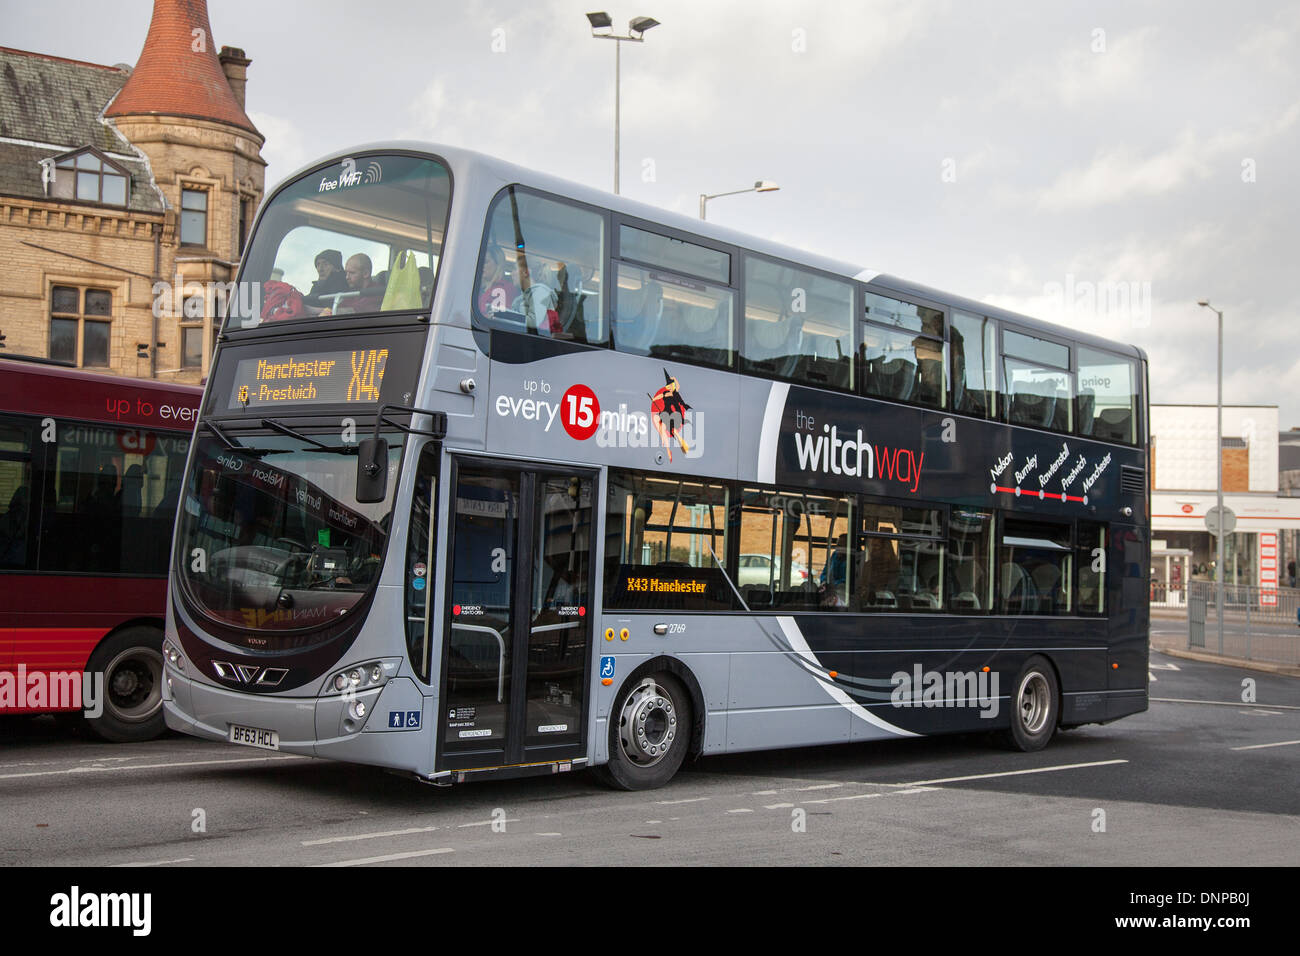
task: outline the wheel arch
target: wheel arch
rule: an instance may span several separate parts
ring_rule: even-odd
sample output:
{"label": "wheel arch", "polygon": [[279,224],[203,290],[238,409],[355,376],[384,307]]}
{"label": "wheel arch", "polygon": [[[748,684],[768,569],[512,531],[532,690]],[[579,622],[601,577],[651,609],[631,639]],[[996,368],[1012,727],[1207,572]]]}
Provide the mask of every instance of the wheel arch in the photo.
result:
{"label": "wheel arch", "polygon": [[616,699],[620,699],[630,685],[644,676],[655,673],[668,673],[680,680],[690,696],[692,713],[692,728],[688,756],[695,758],[702,755],[706,716],[706,710],[703,694],[698,681],[691,669],[678,658],[667,655],[659,655],[640,664],[626,677],[619,687]]}

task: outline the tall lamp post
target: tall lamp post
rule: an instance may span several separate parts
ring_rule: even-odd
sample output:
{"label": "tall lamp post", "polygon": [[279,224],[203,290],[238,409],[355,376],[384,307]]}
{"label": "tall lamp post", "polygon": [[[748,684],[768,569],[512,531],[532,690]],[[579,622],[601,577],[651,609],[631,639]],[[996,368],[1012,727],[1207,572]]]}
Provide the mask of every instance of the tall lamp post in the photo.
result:
{"label": "tall lamp post", "polygon": [[700,194],[699,217],[702,221],[706,219],[706,212],[707,202],[711,199],[751,192],[771,192],[778,191],[780,187],[775,183],[768,181],[756,181],[752,187],[716,194]]}
{"label": "tall lamp post", "polygon": [[1224,583],[1225,563],[1224,556],[1225,518],[1223,498],[1223,461],[1222,457],[1223,417],[1223,312],[1212,307],[1207,299],[1197,301],[1198,306],[1205,307],[1216,313],[1218,320],[1217,412],[1217,507],[1220,532],[1216,535],[1217,541],[1216,572],[1216,595],[1219,653],[1223,654],[1224,638]]}
{"label": "tall lamp post", "polygon": [[586,13],[594,38],[614,40],[616,44],[615,122],[614,129],[614,194],[620,194],[620,130],[621,42],[641,43],[645,32],[658,25],[659,21],[643,16],[633,18],[629,23],[629,36],[620,36],[612,33],[612,19],[605,11]]}

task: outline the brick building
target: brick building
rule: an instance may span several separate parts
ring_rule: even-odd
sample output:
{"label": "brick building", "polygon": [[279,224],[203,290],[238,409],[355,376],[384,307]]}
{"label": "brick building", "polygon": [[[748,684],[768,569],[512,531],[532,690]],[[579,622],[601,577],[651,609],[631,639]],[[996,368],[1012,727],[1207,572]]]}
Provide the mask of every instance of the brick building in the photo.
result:
{"label": "brick building", "polygon": [[221,283],[233,282],[245,235],[264,190],[263,138],[243,110],[248,60],[240,49],[214,46],[205,0],[155,0],[152,21],[135,68],[94,64],[0,47],[0,328],[6,353],[47,357],[120,374],[196,383],[207,373],[215,341],[214,325]]}

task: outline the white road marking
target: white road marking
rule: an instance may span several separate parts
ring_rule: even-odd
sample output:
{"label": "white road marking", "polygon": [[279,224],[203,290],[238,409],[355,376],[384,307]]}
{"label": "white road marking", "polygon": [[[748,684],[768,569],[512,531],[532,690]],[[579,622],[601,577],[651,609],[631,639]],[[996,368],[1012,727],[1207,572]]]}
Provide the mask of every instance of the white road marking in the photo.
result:
{"label": "white road marking", "polygon": [[838,788],[844,785],[840,783],[825,783],[827,784],[814,785],[796,788],[795,789],[801,792]]}
{"label": "white road marking", "polygon": [[1280,742],[1261,744],[1238,747],[1231,748],[1232,750],[1237,751],[1260,749],[1293,745],[1300,745],[1300,739]]}
{"label": "white road marking", "polygon": [[[1243,703],[1242,701],[1217,701],[1193,699],[1159,698],[1150,697],[1150,700],[1154,702],[1162,702],[1183,703],[1241,707]],[[1262,706],[1284,710],[1300,710],[1300,705],[1285,705],[1271,704]]]}
{"label": "white road marking", "polygon": [[55,775],[71,775],[118,771],[131,771],[147,769],[160,769],[209,765],[231,765],[249,763],[262,763],[280,761],[314,759],[303,755],[278,755],[274,756],[159,763],[128,766],[122,765],[110,767],[95,766],[87,767],[75,767],[62,770],[19,773],[0,775],[0,780]]}
{"label": "white road marking", "polygon": [[1284,716],[1283,712],[1257,708],[1246,710],[1239,711],[1242,713],[1255,716]]}
{"label": "white road marking", "polygon": [[318,868],[345,867],[362,865],[450,853],[454,852],[453,848],[444,847],[434,849],[415,851],[410,851],[380,856],[340,861],[314,865]]}
{"label": "white road marking", "polygon": [[765,809],[778,809],[793,808],[795,804],[791,803],[776,803],[778,804],[765,805]]}
{"label": "white road marking", "polygon": [[171,860],[130,862],[126,863],[112,864],[111,866],[115,868],[133,868],[140,867],[161,866],[194,861],[195,857],[185,857]]}
{"label": "white road marking", "polygon": [[539,832],[534,835],[545,837],[558,837],[562,836],[562,833],[558,832]]}
{"label": "white road marking", "polygon": [[1176,664],[1170,663],[1149,663],[1149,668],[1165,670],[1180,671],[1180,669]]}
{"label": "white road marking", "polygon": [[739,808],[733,809],[727,811],[728,813],[735,814],[752,813],[754,810],[747,808]]}
{"label": "white road marking", "polygon": [[693,798],[674,800],[657,801],[657,805],[676,805],[707,801],[712,798],[706,797],[699,797],[697,798]]}
{"label": "white road marking", "polygon": [[499,822],[500,824],[519,822],[519,818],[509,818],[498,821],[496,820],[490,820],[467,823],[458,825],[458,828],[464,828],[494,825]]}
{"label": "white road marking", "polygon": [[1158,678],[1149,672],[1148,676],[1150,682],[1158,682]]}
{"label": "white road marking", "polygon": [[869,794],[860,794],[804,801],[803,802],[810,804],[825,804],[833,802],[856,800],[865,799],[883,796],[883,793],[871,793]]}
{"label": "white road marking", "polygon": [[301,841],[301,846],[314,846],[396,836],[435,831],[439,828],[435,826],[412,828],[350,835],[305,841]]}
{"label": "white road marking", "polygon": [[916,788],[947,783],[961,782],[973,780],[1042,773],[1102,766],[1124,764],[1130,762],[1125,759],[1110,760],[1009,771],[917,781],[903,784],[886,784],[882,786],[890,786]]}

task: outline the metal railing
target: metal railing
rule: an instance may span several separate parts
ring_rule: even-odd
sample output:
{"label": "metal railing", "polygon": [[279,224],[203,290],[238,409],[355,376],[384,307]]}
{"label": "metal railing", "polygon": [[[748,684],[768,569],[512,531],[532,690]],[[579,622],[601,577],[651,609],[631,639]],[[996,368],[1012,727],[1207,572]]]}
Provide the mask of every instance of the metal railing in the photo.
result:
{"label": "metal railing", "polygon": [[1265,588],[1225,585],[1224,592],[1222,637],[1218,629],[1217,591],[1213,582],[1191,582],[1187,589],[1188,622],[1189,626],[1188,648],[1235,658],[1285,664],[1300,664],[1300,588]]}

